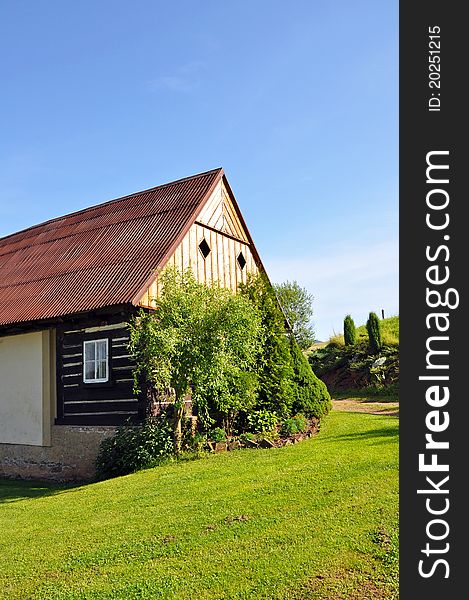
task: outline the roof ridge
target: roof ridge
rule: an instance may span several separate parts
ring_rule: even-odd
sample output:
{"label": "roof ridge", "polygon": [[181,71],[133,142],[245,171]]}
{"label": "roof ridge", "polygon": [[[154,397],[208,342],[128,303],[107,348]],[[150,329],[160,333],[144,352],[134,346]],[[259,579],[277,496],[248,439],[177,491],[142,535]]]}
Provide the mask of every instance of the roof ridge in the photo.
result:
{"label": "roof ridge", "polygon": [[204,172],[199,173],[162,184],[145,189],[100,203],[92,205],[83,209],[62,215],[31,226],[12,233],[2,237],[0,237],[0,244],[9,238],[19,234],[27,232],[65,218],[84,213],[105,205],[115,203],[146,193],[159,189],[184,182],[185,181],[196,179],[200,177],[206,176],[212,173],[219,172],[223,175],[224,171],[222,167],[218,167]]}

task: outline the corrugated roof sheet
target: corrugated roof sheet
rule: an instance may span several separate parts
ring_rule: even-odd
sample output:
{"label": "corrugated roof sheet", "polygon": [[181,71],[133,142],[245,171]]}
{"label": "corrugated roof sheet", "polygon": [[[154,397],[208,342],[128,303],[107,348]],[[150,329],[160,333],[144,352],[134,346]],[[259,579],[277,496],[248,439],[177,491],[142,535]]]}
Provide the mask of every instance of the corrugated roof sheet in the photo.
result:
{"label": "corrugated roof sheet", "polygon": [[224,174],[222,168],[210,171],[114,200],[37,225],[0,239],[0,325],[57,317],[119,304],[138,303],[138,296],[150,282],[156,269],[161,268],[193,222],[214,188]]}

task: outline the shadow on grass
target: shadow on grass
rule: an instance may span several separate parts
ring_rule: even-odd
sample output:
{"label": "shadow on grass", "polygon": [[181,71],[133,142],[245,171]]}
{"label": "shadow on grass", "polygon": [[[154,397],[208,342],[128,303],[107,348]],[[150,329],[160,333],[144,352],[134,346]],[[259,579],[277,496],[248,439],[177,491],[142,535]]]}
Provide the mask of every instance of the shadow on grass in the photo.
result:
{"label": "shadow on grass", "polygon": [[351,398],[359,398],[364,402],[378,402],[382,403],[391,402],[399,402],[399,394],[398,389],[386,388],[379,389],[371,387],[366,388],[362,388],[343,390],[338,390],[328,389],[335,400],[345,400]]}
{"label": "shadow on grass", "polygon": [[356,399],[363,403],[380,403],[384,404],[389,403],[395,403],[399,402],[399,396],[386,396],[370,395],[362,393],[359,390],[354,392],[346,393],[331,393],[333,399],[337,401],[344,401],[352,399]]}
{"label": "shadow on grass", "polygon": [[83,486],[83,483],[79,484],[55,484],[42,481],[4,479],[0,479],[0,504],[14,502],[31,498],[37,498],[61,494]]}
{"label": "shadow on grass", "polygon": [[399,429],[396,425],[396,427],[387,427],[372,429],[368,430],[336,435],[330,435],[329,438],[330,441],[342,440],[363,440],[367,439],[380,438],[384,441],[388,441],[390,437],[391,438],[398,438],[399,433]]}

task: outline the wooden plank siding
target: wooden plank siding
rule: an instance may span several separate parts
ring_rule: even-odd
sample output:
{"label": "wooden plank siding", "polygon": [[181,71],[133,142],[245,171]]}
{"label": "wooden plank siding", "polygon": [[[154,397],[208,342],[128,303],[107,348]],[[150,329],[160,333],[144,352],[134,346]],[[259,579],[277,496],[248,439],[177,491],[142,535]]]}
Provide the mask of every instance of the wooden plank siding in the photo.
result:
{"label": "wooden plank siding", "polygon": [[[64,325],[57,328],[57,424],[82,425],[90,424],[95,425],[101,424],[112,425],[120,424],[129,420],[136,422],[143,417],[143,406],[141,400],[133,393],[133,372],[134,364],[128,352],[129,330],[126,322],[104,325],[94,325],[90,323],[86,326]],[[108,338],[108,350],[109,354],[108,367],[109,377],[107,382],[99,383],[87,383],[83,382],[84,358],[84,341]]]}
{"label": "wooden plank siding", "polygon": [[[251,250],[248,238],[227,191],[222,181],[217,187],[192,226],[167,262],[167,266],[175,266],[181,270],[191,269],[197,280],[205,284],[216,284],[236,291],[240,283],[246,283],[247,273],[258,273],[258,266]],[[153,307],[161,291],[161,285],[157,278],[144,293],[139,303],[143,307]],[[205,259],[199,248],[199,244],[205,239],[210,248],[210,252]],[[241,252],[246,262],[242,270],[239,265],[237,259]]]}

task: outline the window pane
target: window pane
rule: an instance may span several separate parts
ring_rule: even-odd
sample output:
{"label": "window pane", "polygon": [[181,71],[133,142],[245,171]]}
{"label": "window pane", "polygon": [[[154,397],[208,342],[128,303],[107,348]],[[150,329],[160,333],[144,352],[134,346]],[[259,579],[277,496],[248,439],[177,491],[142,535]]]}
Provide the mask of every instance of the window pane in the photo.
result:
{"label": "window pane", "polygon": [[95,377],[95,362],[93,361],[86,361],[85,364],[85,379],[94,379]]}
{"label": "window pane", "polygon": [[103,379],[107,378],[107,362],[106,360],[102,360],[97,363],[97,379]]}
{"label": "window pane", "polygon": [[107,344],[105,340],[101,340],[101,341],[96,342],[97,349],[96,355],[97,360],[102,360],[107,358]]}
{"label": "window pane", "polygon": [[95,343],[93,342],[85,342],[84,348],[85,350],[85,361],[90,361],[95,359]]}

